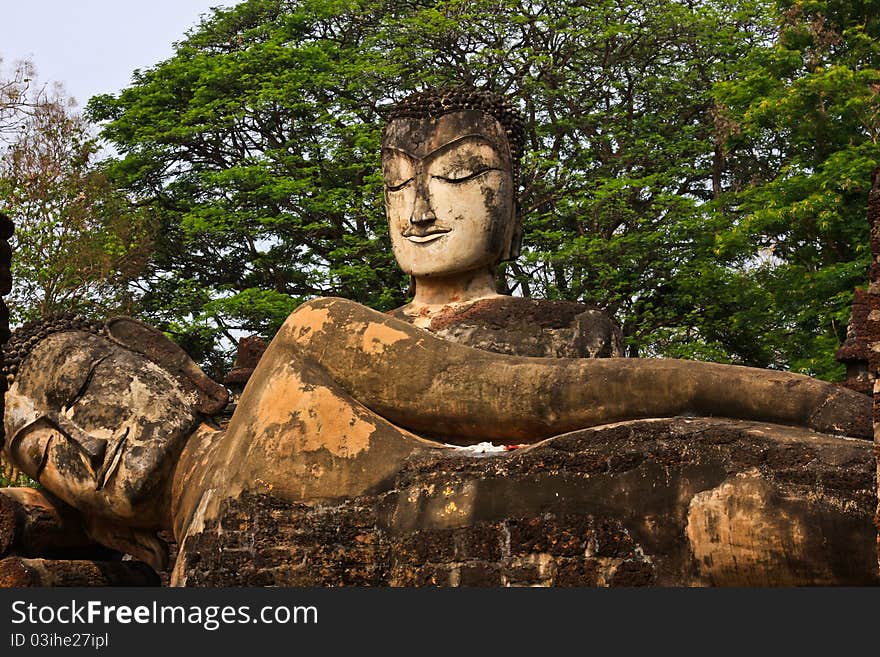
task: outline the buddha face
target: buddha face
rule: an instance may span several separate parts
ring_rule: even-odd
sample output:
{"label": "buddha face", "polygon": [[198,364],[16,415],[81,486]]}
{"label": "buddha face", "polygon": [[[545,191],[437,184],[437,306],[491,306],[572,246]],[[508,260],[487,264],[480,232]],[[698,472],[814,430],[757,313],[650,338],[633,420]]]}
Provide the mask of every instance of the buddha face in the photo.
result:
{"label": "buddha face", "polygon": [[437,119],[395,119],[389,125],[383,140],[382,163],[385,186],[385,201],[394,254],[401,268],[415,277],[444,277],[492,267],[509,255],[515,224],[515,207],[511,155],[504,129],[496,119],[480,111],[466,110],[444,115]]}
{"label": "buddha face", "polygon": [[156,498],[174,463],[174,459],[197,422],[195,395],[185,390],[173,376],[152,361],[105,338],[83,332],[63,332],[46,337],[29,353],[6,396],[4,449],[12,461],[49,491],[82,511],[133,526],[148,527],[158,524],[162,502]]}

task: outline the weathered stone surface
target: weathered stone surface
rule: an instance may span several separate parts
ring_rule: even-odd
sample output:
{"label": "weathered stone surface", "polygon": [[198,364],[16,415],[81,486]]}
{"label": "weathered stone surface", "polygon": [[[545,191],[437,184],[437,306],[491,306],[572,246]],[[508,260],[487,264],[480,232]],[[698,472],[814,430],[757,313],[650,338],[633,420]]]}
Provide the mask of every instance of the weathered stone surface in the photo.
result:
{"label": "weathered stone surface", "polygon": [[500,454],[478,455],[461,450],[410,456],[384,493],[309,505],[285,501],[269,494],[248,492],[224,502],[219,517],[188,538],[179,555],[177,584],[196,586],[282,585],[288,586],[390,585],[395,586],[513,586],[874,585],[880,583],[875,552],[876,533],[872,521],[876,503],[875,462],[871,442],[840,438],[789,427],[726,420],[677,418],[620,423],[566,434],[528,448]]}
{"label": "weathered stone surface", "polygon": [[113,552],[107,548],[97,544],[87,535],[77,512],[59,500],[51,498],[43,491],[32,488],[0,488],[0,557],[11,555],[27,557],[108,559],[113,557]]}
{"label": "weathered stone surface", "polygon": [[194,393],[190,395],[168,370],[105,337],[79,331],[56,332],[41,340],[28,356],[6,395],[5,429],[8,439],[5,451],[20,468],[62,500],[89,515],[111,519],[139,527],[157,526],[168,503],[160,488],[174,464],[174,455],[199,422]]}
{"label": "weathered stone surface", "polygon": [[62,560],[28,559],[17,557],[8,557],[0,561],[0,587],[67,587],[76,586],[91,587],[114,586],[157,586],[161,583],[158,576],[148,565],[134,561],[118,561]]}
{"label": "weathered stone surface", "polygon": [[178,346],[157,329],[131,317],[119,316],[107,320],[105,325],[107,337],[135,353],[141,354],[170,373],[181,386],[189,393],[194,394],[197,400],[196,410],[206,415],[212,415],[221,411],[228,401],[228,391],[205,374],[197,364]]}
{"label": "weathered stone surface", "polygon": [[399,310],[421,328],[436,314],[444,312],[451,306],[464,307],[477,300],[498,297],[495,275],[498,263],[518,257],[523,232],[516,197],[523,145],[522,118],[509,100],[489,92],[463,88],[456,90],[432,90],[406,97],[393,111],[383,131],[381,143],[385,206],[392,246],[399,267],[410,276],[413,299]]}
{"label": "weathered stone surface", "polygon": [[[872,263],[869,269],[869,284],[867,292],[867,315],[864,325],[864,338],[867,348],[866,353],[868,364],[867,378],[873,379],[873,435],[878,455],[880,452],[880,166],[872,172],[872,187],[869,193],[867,218],[870,229],[870,245],[872,256]],[[876,526],[880,529],[880,506],[876,514]],[[878,564],[880,564],[880,536],[878,536],[877,549]],[[880,458],[877,458],[878,479],[880,483]],[[855,305],[853,309],[854,315],[856,310]]]}
{"label": "weathered stone surface", "polygon": [[239,340],[236,359],[233,367],[224,379],[224,383],[230,392],[229,401],[220,414],[216,418],[222,426],[226,426],[234,413],[243,390],[256,368],[268,345],[258,336],[249,336]]}
{"label": "weathered stone surface", "polygon": [[232,368],[225,378],[224,382],[227,386],[243,388],[250,376],[253,372],[267,347],[267,343],[258,336],[248,336],[239,340],[237,354],[235,362]]}
{"label": "weathered stone surface", "polygon": [[850,320],[847,329],[847,336],[845,341],[835,354],[836,360],[845,364],[847,369],[847,380],[842,384],[849,388],[865,394],[871,395],[873,391],[873,383],[875,376],[868,366],[870,346],[868,340],[868,331],[867,324],[870,307],[869,296],[866,290],[855,289]]}
{"label": "weathered stone surface", "polygon": [[[462,308],[453,306],[433,316],[425,328],[443,339],[492,352],[519,356],[561,358],[623,357],[622,334],[614,322],[603,312],[575,302],[539,300],[516,297],[497,297],[490,299],[484,299]],[[399,309],[388,313],[397,318],[412,323],[415,318]]]}

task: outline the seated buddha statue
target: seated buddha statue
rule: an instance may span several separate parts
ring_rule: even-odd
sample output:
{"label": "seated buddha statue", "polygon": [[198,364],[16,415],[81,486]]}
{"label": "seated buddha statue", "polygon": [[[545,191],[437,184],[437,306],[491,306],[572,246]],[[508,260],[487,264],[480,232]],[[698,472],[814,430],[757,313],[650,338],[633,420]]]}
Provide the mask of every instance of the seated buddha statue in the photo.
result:
{"label": "seated buddha statue", "polygon": [[618,357],[623,355],[622,336],[614,322],[599,310],[574,302],[538,300],[502,295],[496,291],[495,274],[499,262],[517,259],[522,241],[522,224],[515,193],[520,177],[519,159],[523,149],[523,125],[517,110],[503,98],[486,93],[450,92],[418,94],[405,100],[395,109],[383,135],[382,158],[387,213],[393,250],[400,267],[412,278],[414,290],[413,300],[390,314],[447,340],[498,353],[539,357]]}
{"label": "seated buddha statue", "polygon": [[[489,92],[457,89],[413,95],[396,106],[382,136],[382,164],[389,229],[396,260],[416,284],[412,302],[388,315],[341,298],[319,298],[303,304],[291,314],[268,347],[243,392],[225,431],[204,420],[221,398],[193,363],[136,322],[122,320],[99,333],[82,334],[89,347],[76,351],[55,334],[32,347],[21,358],[7,397],[5,454],[26,473],[104,527],[105,542],[125,541],[125,527],[133,530],[132,545],[154,530],[168,529],[180,543],[218,517],[223,501],[251,491],[309,504],[380,492],[413,454],[489,441],[504,444],[534,443],[570,431],[620,421],[688,415],[711,416],[785,424],[860,438],[871,438],[871,400],[860,394],[798,374],[694,361],[620,358],[620,334],[609,319],[585,307],[561,306],[568,327],[582,325],[569,336],[575,344],[552,350],[510,347],[541,343],[541,332],[510,339],[510,316],[538,316],[532,300],[499,296],[493,283],[497,263],[516,255],[520,233],[516,199],[523,126],[513,105]],[[498,315],[491,338],[467,327],[468,316]],[[500,345],[496,353],[467,345],[488,340]],[[451,326],[459,328],[456,343],[443,333]],[[541,331],[557,330],[552,323],[536,322]]]}

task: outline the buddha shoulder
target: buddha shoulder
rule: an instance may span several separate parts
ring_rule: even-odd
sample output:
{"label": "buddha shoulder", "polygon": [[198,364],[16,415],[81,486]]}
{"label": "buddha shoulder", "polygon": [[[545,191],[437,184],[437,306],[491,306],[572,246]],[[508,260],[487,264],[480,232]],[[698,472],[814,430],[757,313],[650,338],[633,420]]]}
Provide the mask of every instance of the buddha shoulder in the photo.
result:
{"label": "buddha shoulder", "polygon": [[530,357],[571,358],[623,357],[622,332],[607,313],[577,302],[540,300],[506,296],[478,300],[465,306],[449,306],[427,318],[421,317],[406,306],[390,311],[390,315],[421,327],[446,340],[497,353]]}

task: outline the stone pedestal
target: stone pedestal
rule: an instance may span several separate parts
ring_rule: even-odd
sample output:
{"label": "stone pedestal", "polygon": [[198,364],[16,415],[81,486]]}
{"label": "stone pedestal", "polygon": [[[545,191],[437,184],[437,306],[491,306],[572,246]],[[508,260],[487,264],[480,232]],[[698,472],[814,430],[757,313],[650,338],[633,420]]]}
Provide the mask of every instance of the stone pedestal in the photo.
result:
{"label": "stone pedestal", "polygon": [[160,586],[160,577],[148,566],[140,562],[132,561],[51,560],[45,559],[28,559],[17,557],[8,557],[0,561],[0,587],[94,587],[117,586]]}
{"label": "stone pedestal", "polygon": [[880,583],[875,548],[874,512],[877,504],[873,444],[775,425],[720,420],[679,418],[621,423],[566,434],[525,449],[484,455],[463,449],[412,458],[380,494],[306,506],[263,494],[248,493],[225,502],[220,518],[189,539],[181,549],[178,584],[193,586],[385,586],[704,586],[875,585]]}

